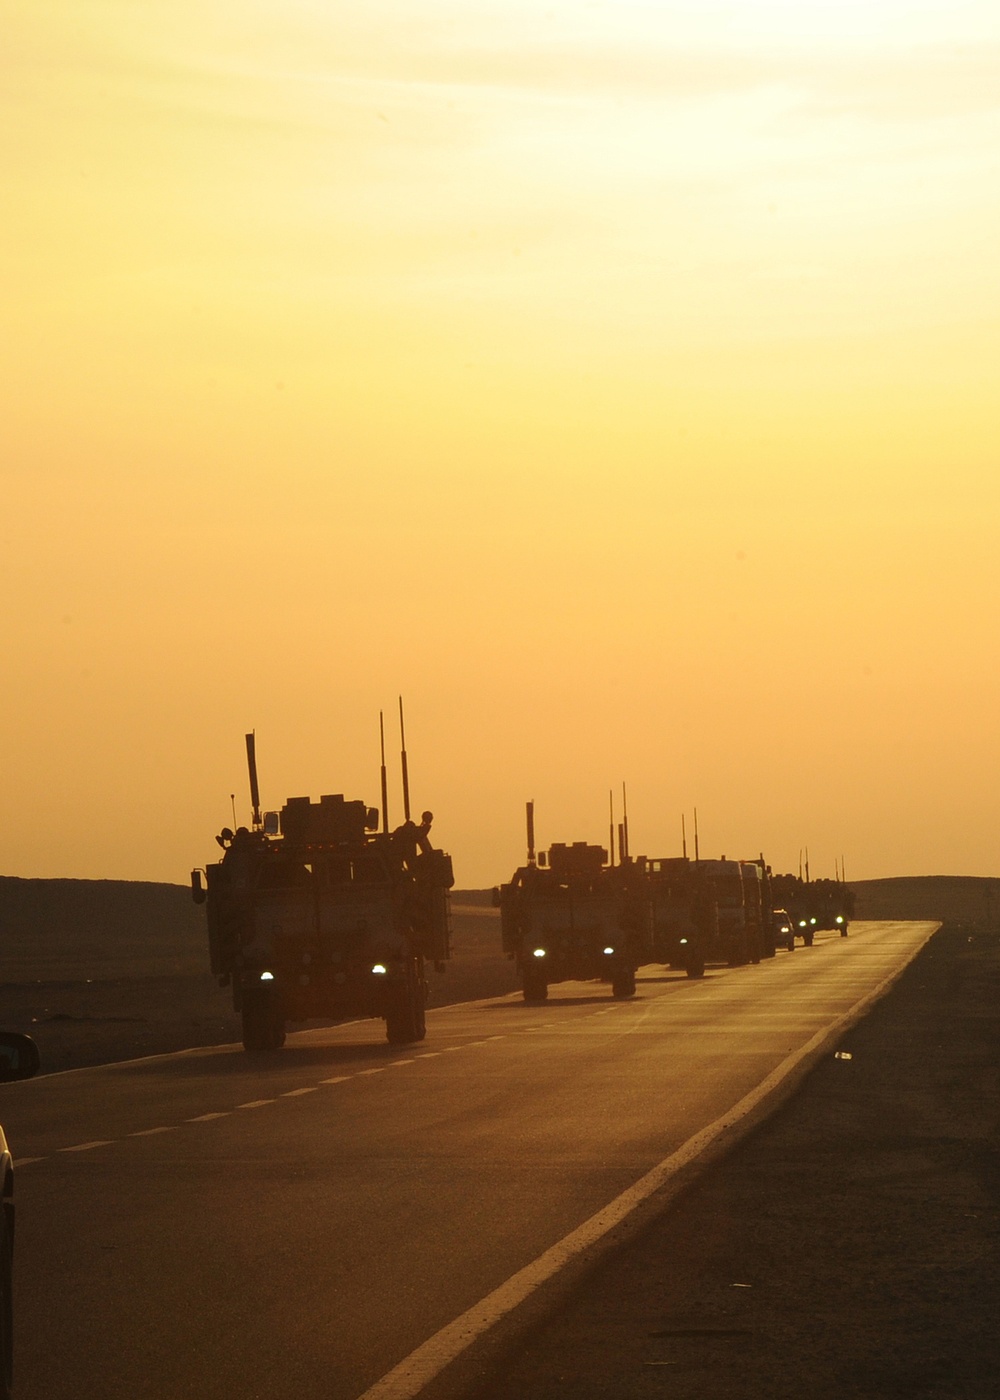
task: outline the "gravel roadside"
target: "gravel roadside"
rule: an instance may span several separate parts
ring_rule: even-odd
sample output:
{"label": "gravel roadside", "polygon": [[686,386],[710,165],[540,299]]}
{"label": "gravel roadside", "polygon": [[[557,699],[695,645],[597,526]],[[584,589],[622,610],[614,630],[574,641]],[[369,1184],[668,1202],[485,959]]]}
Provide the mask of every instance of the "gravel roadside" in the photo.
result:
{"label": "gravel roadside", "polygon": [[490,1369],[493,1377],[473,1390],[474,1400],[787,1400],[987,1400],[1000,1392],[1000,935],[952,926],[940,929],[873,1013],[845,1035],[837,1053],[820,1064],[792,1100],[673,1202],[639,1239],[603,1261],[557,1312]]}

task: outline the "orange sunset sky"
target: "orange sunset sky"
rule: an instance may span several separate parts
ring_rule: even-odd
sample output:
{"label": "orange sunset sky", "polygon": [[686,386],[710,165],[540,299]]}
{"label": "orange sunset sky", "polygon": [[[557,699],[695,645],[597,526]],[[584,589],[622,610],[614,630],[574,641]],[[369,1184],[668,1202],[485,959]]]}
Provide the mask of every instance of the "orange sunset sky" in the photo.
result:
{"label": "orange sunset sky", "polygon": [[574,0],[14,0],[3,23],[2,416],[4,874],[176,881],[217,853],[213,833],[249,811],[242,735],[256,728],[263,804],[333,791],[378,802],[378,710],[396,749],[395,697],[404,694],[413,804],[435,810],[434,839],[453,853],[458,886],[492,885],[523,859],[523,801],[534,797],[539,840],[606,840],[608,789],[627,781],[633,852],[679,853],[681,812],[698,806],[703,855],[764,853],[777,869],[795,869],[804,845],[819,876],[843,853],[849,879],[912,873],[998,873],[998,374],[1000,359],[1000,6],[887,0]]}

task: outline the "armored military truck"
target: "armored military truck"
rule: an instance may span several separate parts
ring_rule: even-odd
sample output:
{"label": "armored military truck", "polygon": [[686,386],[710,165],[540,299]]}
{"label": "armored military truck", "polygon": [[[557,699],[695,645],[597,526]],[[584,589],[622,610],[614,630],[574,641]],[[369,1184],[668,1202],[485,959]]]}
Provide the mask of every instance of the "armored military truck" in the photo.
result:
{"label": "armored military truck", "polygon": [[614,998],[628,998],[636,992],[636,969],[652,957],[652,929],[648,893],[639,866],[628,860],[611,866],[606,849],[583,842],[554,844],[536,856],[534,848],[533,805],[528,803],[528,860],[495,894],[500,908],[503,949],[517,963],[525,1002],[545,1002],[550,984],[568,980],[599,979],[610,983]]}
{"label": "armored military truck", "polygon": [[704,863],[682,856],[667,858],[643,858],[642,864],[650,892],[654,960],[672,967],[682,968],[690,978],[703,977],[707,963],[728,960],[728,950],[723,950],[720,939],[719,916],[713,881]]}
{"label": "armored military truck", "polygon": [[429,844],[431,813],[425,812],[419,825],[408,818],[394,831],[378,830],[379,810],[337,794],[287,799],[279,813],[260,814],[252,736],[247,736],[253,804],[253,827],[223,830],[216,839],[225,852],[220,861],[191,874],[194,899],[206,903],[211,972],[231,991],[234,1009],[241,1014],[244,1047],[251,1051],[276,1050],[284,1043],[286,1023],[318,1018],[382,1017],[391,1045],[425,1038],[426,965],[433,962],[440,970],[450,955],[449,891],[454,883],[450,856]]}

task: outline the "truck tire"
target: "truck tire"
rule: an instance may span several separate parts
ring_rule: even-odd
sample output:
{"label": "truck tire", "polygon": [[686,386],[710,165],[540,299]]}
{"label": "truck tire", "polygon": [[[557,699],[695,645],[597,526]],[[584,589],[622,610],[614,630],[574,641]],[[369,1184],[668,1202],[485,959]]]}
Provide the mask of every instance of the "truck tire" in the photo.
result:
{"label": "truck tire", "polygon": [[522,976],[523,998],[526,1003],[541,1003],[548,1000],[548,983],[543,969],[539,968],[535,965],[526,965],[523,970]]}
{"label": "truck tire", "polygon": [[705,962],[704,957],[698,954],[692,953],[688,956],[684,969],[688,978],[702,978],[705,974]]}
{"label": "truck tire", "polygon": [[0,1400],[9,1400],[12,1395],[13,1345],[12,1272],[12,1243],[8,1229],[6,1208],[0,1210]]}
{"label": "truck tire", "polygon": [[242,1026],[242,1039],[245,1050],[252,1052],[279,1050],[285,1043],[285,1024],[275,997],[259,991],[254,987],[244,988],[241,1014]]}
{"label": "truck tire", "polygon": [[389,988],[386,1010],[386,1038],[390,1045],[404,1045],[423,1040],[426,1035],[426,986],[422,974],[422,967],[414,959],[408,967],[405,980]]}
{"label": "truck tire", "polygon": [[813,946],[814,938],[814,934],[813,930],[809,929],[803,933],[804,946],[809,947]]}
{"label": "truck tire", "polygon": [[612,971],[612,994],[615,999],[623,999],[633,997],[636,991],[636,977],[634,968],[619,966]]}
{"label": "truck tire", "polygon": [[848,935],[848,927],[845,923],[840,929],[840,936],[845,939]]}

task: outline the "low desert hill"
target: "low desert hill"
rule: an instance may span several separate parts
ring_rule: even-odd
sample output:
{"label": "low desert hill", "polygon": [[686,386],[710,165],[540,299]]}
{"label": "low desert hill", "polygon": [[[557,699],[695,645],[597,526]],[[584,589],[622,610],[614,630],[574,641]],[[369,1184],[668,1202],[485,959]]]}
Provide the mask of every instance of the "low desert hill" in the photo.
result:
{"label": "low desert hill", "polygon": [[923,876],[919,877],[899,877],[850,882],[856,897],[855,918],[869,920],[895,919],[914,920],[934,919],[943,922],[958,922],[980,929],[995,929],[1000,921],[1000,881],[989,878],[961,876]]}

